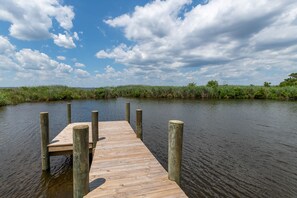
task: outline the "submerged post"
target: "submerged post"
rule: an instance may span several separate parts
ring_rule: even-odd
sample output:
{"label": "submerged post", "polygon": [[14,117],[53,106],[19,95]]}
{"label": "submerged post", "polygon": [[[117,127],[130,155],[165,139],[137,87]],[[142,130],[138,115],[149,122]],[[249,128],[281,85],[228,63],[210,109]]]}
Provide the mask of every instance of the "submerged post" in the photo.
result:
{"label": "submerged post", "polygon": [[46,112],[41,112],[40,115],[40,122],[41,140],[41,151],[42,169],[44,171],[50,169],[50,161],[49,156],[48,147],[47,147],[49,143],[49,124],[48,113]]}
{"label": "submerged post", "polygon": [[68,124],[72,123],[71,122],[71,103],[67,103],[67,114]]}
{"label": "submerged post", "polygon": [[136,112],[136,132],[137,138],[139,138],[143,141],[142,125],[142,111],[141,109],[137,109]]}
{"label": "submerged post", "polygon": [[89,126],[87,125],[79,125],[73,127],[73,197],[76,198],[81,198],[89,192]]}
{"label": "submerged post", "polygon": [[130,103],[126,103],[126,122],[127,120],[129,124],[130,122]]}
{"label": "submerged post", "polygon": [[183,135],[183,127],[184,123],[182,121],[176,120],[171,120],[169,121],[168,130],[168,178],[173,181],[174,181],[179,185],[180,185],[181,171],[182,149]]}
{"label": "submerged post", "polygon": [[97,147],[96,146],[96,142],[97,144],[99,134],[98,127],[98,111],[92,111],[92,134],[93,148]]}

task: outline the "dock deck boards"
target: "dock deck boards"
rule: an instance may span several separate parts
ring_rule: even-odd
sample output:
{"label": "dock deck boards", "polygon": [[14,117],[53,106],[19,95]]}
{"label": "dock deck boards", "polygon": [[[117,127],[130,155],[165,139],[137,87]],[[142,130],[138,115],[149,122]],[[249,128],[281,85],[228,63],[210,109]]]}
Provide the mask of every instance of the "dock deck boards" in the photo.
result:
{"label": "dock deck boards", "polygon": [[90,171],[89,175],[90,183],[90,192],[86,197],[170,197],[187,197],[178,185],[174,182],[168,179],[168,174],[166,171],[147,148],[140,139],[137,139],[135,133],[127,121],[113,121],[111,122],[99,122],[99,141],[96,146]]}
{"label": "dock deck boards", "polygon": [[77,125],[88,125],[89,127],[89,144],[90,152],[92,152],[92,144],[93,146],[92,137],[92,129],[91,122],[79,122],[75,123],[72,123],[68,125],[48,144],[48,149],[51,156],[58,155],[63,155],[72,154],[73,150],[73,147],[72,128]]}
{"label": "dock deck boards", "polygon": [[99,122],[99,140],[94,151],[92,148],[92,135],[91,122],[72,123],[67,126],[52,140],[48,146],[50,155],[55,155],[72,154],[73,145],[72,134],[72,128],[76,125],[86,124],[89,125],[89,144],[90,152],[93,152],[93,159],[89,174],[89,180],[90,192],[84,197],[99,198],[105,197],[107,198],[118,197],[122,198],[133,197],[159,197],[172,197],[176,198],[183,197],[187,197],[178,185],[174,182],[168,179],[168,174],[166,171],[148,149],[140,139],[136,138],[136,135],[130,125],[127,121],[109,121],[105,122]]}

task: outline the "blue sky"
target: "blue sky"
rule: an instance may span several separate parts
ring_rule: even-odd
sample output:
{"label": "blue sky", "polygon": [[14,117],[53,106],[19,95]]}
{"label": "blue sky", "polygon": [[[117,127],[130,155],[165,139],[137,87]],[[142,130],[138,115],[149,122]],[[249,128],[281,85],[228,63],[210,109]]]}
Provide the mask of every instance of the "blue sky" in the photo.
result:
{"label": "blue sky", "polygon": [[293,0],[243,0],[239,1],[229,0],[165,0],[161,1],[129,0],[124,1],[116,0],[85,1],[71,0],[60,1],[54,0],[33,0],[29,1],[11,0],[1,0],[0,7],[0,87],[46,85],[62,85],[86,87],[112,86],[130,84],[163,85],[186,85],[191,82],[199,84],[205,84],[210,80],[218,80],[220,84],[239,84],[243,85],[256,84],[262,85],[265,80],[277,84],[293,72],[297,72],[297,2]]}

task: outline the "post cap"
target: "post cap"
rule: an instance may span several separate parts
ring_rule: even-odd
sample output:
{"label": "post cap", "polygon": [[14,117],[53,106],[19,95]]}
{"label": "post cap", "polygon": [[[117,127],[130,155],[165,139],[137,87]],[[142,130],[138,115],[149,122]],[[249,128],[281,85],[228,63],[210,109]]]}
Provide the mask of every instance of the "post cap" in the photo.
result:
{"label": "post cap", "polygon": [[89,126],[87,125],[76,125],[78,126],[74,126],[73,129],[74,130],[80,130],[89,129]]}
{"label": "post cap", "polygon": [[169,120],[169,123],[174,124],[184,124],[184,122],[179,120]]}

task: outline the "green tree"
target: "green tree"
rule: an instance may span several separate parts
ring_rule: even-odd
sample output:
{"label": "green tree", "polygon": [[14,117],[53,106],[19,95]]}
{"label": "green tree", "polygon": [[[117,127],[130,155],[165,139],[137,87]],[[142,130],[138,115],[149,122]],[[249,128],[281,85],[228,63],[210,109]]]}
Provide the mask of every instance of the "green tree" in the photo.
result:
{"label": "green tree", "polygon": [[289,78],[285,79],[280,84],[281,87],[290,86],[297,86],[297,73],[291,73],[289,76]]}
{"label": "green tree", "polygon": [[297,73],[291,73],[289,76],[290,78],[297,79]]}
{"label": "green tree", "polygon": [[196,83],[194,82],[189,83],[187,86],[190,87],[196,87]]}
{"label": "green tree", "polygon": [[214,80],[210,80],[212,81],[208,81],[207,85],[205,86],[214,88],[218,87],[219,83],[218,85],[218,81]]}
{"label": "green tree", "polygon": [[264,87],[270,87],[271,86],[271,82],[264,82]]}

